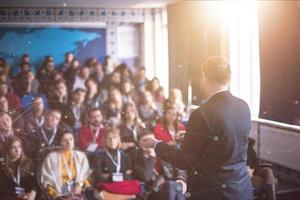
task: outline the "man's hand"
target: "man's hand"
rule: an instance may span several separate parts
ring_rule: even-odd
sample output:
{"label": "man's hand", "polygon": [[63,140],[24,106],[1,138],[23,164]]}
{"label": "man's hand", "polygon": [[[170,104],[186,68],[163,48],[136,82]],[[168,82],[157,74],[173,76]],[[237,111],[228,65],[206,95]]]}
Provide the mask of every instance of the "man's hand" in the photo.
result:
{"label": "man's hand", "polygon": [[181,184],[182,188],[182,194],[185,194],[187,190],[187,184],[182,180],[176,180],[177,183]]}
{"label": "man's hand", "polygon": [[147,135],[143,137],[140,141],[140,147],[145,148],[154,148],[155,144],[160,141],[156,139],[155,139],[153,135]]}

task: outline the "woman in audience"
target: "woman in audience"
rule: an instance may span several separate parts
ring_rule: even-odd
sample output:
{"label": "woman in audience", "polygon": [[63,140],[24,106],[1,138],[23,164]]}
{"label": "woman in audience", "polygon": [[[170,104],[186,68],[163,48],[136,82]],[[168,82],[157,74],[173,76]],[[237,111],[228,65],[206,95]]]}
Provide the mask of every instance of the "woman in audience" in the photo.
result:
{"label": "woman in audience", "polygon": [[164,112],[162,120],[160,123],[158,123],[154,129],[154,133],[156,138],[163,141],[173,145],[177,144],[176,143],[175,139],[176,133],[177,131],[181,130],[185,130],[185,126],[179,121],[179,114],[176,106],[174,105],[169,105],[167,103],[164,109]]}
{"label": "woman in audience", "polygon": [[105,117],[106,120],[112,125],[117,126],[120,124],[121,116],[121,112],[123,104],[122,99],[121,93],[117,88],[111,87],[108,92],[108,98],[107,100],[102,107],[103,113]]}
{"label": "woman in audience", "polygon": [[147,85],[149,81],[147,77],[146,76],[146,68],[144,67],[140,67],[137,73],[137,77],[136,75],[134,82],[135,88],[137,92],[138,94],[139,92],[139,94],[145,90],[145,86]]}
{"label": "woman in audience", "polygon": [[105,56],[104,61],[103,67],[105,75],[109,75],[115,70],[116,66],[116,61],[110,56]]}
{"label": "woman in audience", "polygon": [[160,87],[160,83],[158,78],[156,77],[155,77],[147,84],[146,88],[149,92],[150,91],[153,96],[157,93],[156,92]]}
{"label": "woman in audience", "polygon": [[123,107],[121,117],[122,115],[122,123],[120,127],[120,132],[122,145],[122,149],[126,151],[134,148],[138,146],[138,143],[141,132],[145,127],[144,122],[143,124],[140,118],[136,107],[134,103],[132,102],[127,102],[129,103],[125,103]]}
{"label": "woman in audience", "polygon": [[134,93],[134,89],[132,83],[130,79],[123,79],[121,83],[121,91],[122,95],[123,103],[132,102],[134,102],[136,98]]}
{"label": "woman in audience", "polygon": [[170,95],[168,99],[169,100],[173,103],[178,107],[178,110],[180,117],[181,120],[186,115],[185,108],[185,104],[184,104],[181,90],[177,88],[173,88],[170,93]]}
{"label": "woman in audience", "polygon": [[82,193],[86,188],[90,186],[88,179],[91,172],[88,160],[85,154],[82,152],[74,150],[74,137],[72,133],[66,131],[62,136],[60,140],[61,149],[50,153],[45,159],[42,165],[41,174],[41,183],[44,190],[46,190],[47,195],[56,200],[67,198],[78,199],[82,199]]}
{"label": "woman in audience", "polygon": [[132,169],[131,158],[125,153],[121,149],[121,141],[120,132],[118,128],[110,127],[105,130],[104,139],[104,151],[100,152],[96,157],[95,162],[95,166],[96,184],[106,182],[120,182],[126,180],[132,179]]}
{"label": "woman in audience", "polygon": [[143,122],[145,122],[148,128],[152,129],[155,125],[160,116],[160,111],[154,101],[151,92],[147,91],[142,92],[141,103],[138,108],[140,116]]}
{"label": "woman in audience", "polygon": [[6,141],[6,150],[5,159],[3,163],[1,163],[0,172],[0,185],[1,185],[0,189],[1,199],[8,200],[16,199],[21,200],[32,200],[36,199],[37,183],[36,184],[35,170],[32,161],[26,157],[24,153],[22,141],[16,136],[9,136]]}
{"label": "woman in audience", "polygon": [[67,85],[68,91],[72,91],[73,85],[75,78],[75,77],[77,74],[80,68],[80,64],[78,60],[74,59],[73,59],[70,65],[70,66],[64,74],[64,77],[66,81]]}
{"label": "woman in audience", "polygon": [[102,96],[100,92],[99,94],[99,90],[97,84],[94,79],[88,78],[85,83],[87,89],[87,93],[85,99],[85,105],[86,105],[88,109],[94,108],[98,108],[104,103],[103,98],[104,100],[105,96]]}

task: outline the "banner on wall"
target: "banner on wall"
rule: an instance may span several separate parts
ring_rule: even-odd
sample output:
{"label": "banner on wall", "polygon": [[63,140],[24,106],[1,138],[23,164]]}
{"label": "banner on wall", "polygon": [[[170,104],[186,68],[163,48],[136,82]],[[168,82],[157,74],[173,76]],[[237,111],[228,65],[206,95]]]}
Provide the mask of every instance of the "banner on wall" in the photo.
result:
{"label": "banner on wall", "polygon": [[41,63],[46,55],[50,55],[53,56],[56,68],[60,68],[62,63],[64,62],[64,55],[68,52],[72,52],[77,60],[78,59],[82,65],[88,59],[94,57],[102,62],[106,54],[106,32],[105,28],[98,28],[54,27],[0,27],[0,57],[5,58],[7,62],[11,67],[13,73],[17,73],[19,69],[18,64],[19,66],[20,59],[23,54],[28,54],[30,57],[30,62],[35,69],[40,68]]}

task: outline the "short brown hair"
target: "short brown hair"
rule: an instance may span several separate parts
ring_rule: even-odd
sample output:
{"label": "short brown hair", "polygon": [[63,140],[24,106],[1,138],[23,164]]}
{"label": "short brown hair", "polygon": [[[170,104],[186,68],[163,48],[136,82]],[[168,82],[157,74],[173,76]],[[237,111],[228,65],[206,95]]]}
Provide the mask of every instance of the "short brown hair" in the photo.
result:
{"label": "short brown hair", "polygon": [[212,57],[208,57],[203,63],[201,67],[202,73],[211,81],[213,81],[222,84],[228,83],[231,77],[231,71],[230,66],[228,62],[225,58],[218,56],[210,56]]}

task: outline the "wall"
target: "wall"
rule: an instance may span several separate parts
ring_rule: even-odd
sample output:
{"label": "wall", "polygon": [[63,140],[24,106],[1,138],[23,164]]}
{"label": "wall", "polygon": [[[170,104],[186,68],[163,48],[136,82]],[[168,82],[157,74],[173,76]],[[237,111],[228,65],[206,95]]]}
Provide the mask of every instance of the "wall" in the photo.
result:
{"label": "wall", "polygon": [[185,101],[188,101],[188,85],[191,80],[193,104],[198,104],[202,97],[201,97],[199,80],[200,74],[200,66],[206,57],[213,55],[222,55],[227,56],[227,39],[222,31],[222,27],[219,21],[208,13],[209,5],[204,2],[188,1],[190,2],[184,2],[173,4],[167,7],[168,16],[169,46],[170,82],[169,80],[170,88],[178,87],[182,90]]}
{"label": "wall", "polygon": [[259,22],[260,52],[261,74],[261,108],[260,117],[263,118],[286,123],[292,123],[300,125],[300,81],[299,77],[300,73],[300,28],[299,24],[300,20],[300,5],[295,1],[268,1],[259,3]]}
{"label": "wall", "polygon": [[128,48],[139,50],[131,57],[119,57],[124,61],[128,61],[129,64],[139,65],[144,63],[140,59],[142,51],[140,49],[140,41],[142,38],[140,31],[140,24],[144,23],[146,17],[151,14],[150,10],[144,9],[113,9],[91,8],[66,8],[62,7],[60,8],[0,8],[0,24],[3,26],[14,26],[14,24],[24,24],[28,26],[33,26],[36,24],[42,24],[45,26],[59,25],[64,26],[78,26],[79,23],[82,26],[99,26],[99,23],[105,24],[106,32],[106,46],[107,54],[112,56],[118,58],[119,54],[118,50],[122,49],[118,43],[123,41],[118,38],[118,28],[123,27],[123,26],[131,29],[125,29],[122,34],[128,38],[135,38],[138,34],[137,42],[132,43]]}

